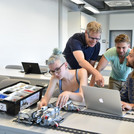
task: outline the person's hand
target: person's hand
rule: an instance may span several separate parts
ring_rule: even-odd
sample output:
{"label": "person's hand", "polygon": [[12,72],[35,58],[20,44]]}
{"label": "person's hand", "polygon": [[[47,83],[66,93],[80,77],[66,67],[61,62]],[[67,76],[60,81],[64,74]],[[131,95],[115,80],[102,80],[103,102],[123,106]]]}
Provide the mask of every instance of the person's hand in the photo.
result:
{"label": "person's hand", "polygon": [[122,104],[122,109],[123,111],[127,110],[131,110],[133,108],[134,104],[127,103],[125,102],[121,102]]}
{"label": "person's hand", "polygon": [[104,87],[104,79],[102,75],[98,72],[95,76],[95,81],[98,86],[103,87]]}
{"label": "person's hand", "polygon": [[65,91],[61,93],[58,98],[56,104],[56,106],[59,106],[61,108],[66,104],[69,99],[69,96],[70,92],[69,91]]}
{"label": "person's hand", "polygon": [[47,105],[44,99],[42,98],[38,105],[38,109],[40,109],[44,106],[48,106]]}

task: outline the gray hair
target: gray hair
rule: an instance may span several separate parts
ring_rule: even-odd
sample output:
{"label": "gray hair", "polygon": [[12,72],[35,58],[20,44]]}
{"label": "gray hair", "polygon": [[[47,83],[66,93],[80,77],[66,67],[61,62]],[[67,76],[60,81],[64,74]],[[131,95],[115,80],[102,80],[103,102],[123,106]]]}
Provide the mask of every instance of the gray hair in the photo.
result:
{"label": "gray hair", "polygon": [[62,63],[66,62],[66,60],[63,55],[61,51],[57,48],[56,47],[53,51],[53,53],[49,58],[47,62],[48,66],[50,64],[54,64],[54,62],[58,60]]}

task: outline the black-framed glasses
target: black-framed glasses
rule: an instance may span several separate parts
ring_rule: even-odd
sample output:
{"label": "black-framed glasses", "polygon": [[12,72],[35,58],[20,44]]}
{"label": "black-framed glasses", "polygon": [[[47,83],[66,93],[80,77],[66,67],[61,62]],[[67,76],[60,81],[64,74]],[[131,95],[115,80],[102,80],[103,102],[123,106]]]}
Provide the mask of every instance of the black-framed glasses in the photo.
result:
{"label": "black-framed glasses", "polygon": [[93,40],[99,41],[101,38],[102,37],[98,38],[95,38],[90,36],[88,32],[87,35],[88,33],[88,38],[92,39]]}
{"label": "black-framed glasses", "polygon": [[61,72],[61,68],[65,63],[62,64],[62,65],[54,70],[49,70],[49,72],[52,76],[53,75],[56,73],[60,73]]}

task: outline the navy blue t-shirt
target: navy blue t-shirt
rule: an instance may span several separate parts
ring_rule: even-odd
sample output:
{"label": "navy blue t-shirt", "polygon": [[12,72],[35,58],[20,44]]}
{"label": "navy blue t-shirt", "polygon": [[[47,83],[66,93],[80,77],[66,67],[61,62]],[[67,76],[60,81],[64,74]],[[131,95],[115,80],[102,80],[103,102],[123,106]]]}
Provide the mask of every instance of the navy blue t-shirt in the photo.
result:
{"label": "navy blue t-shirt", "polygon": [[98,41],[97,44],[93,47],[89,47],[88,45],[88,48],[85,40],[85,33],[77,33],[75,34],[71,37],[69,39],[63,52],[64,55],[68,63],[72,69],[77,69],[81,68],[78,63],[73,54],[73,50],[74,51],[80,50],[83,51],[85,59],[86,60],[89,62],[89,60],[95,60],[93,61],[97,60],[98,55],[100,51],[100,44]]}

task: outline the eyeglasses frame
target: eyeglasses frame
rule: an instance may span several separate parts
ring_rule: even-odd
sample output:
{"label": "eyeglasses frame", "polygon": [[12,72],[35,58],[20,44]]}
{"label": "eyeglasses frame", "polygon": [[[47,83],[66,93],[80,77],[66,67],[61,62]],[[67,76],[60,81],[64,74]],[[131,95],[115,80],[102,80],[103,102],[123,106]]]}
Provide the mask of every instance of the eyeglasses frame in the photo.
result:
{"label": "eyeglasses frame", "polygon": [[88,36],[88,38],[92,39],[93,40],[99,41],[101,38],[102,37],[98,38],[95,38],[90,36],[89,33],[90,32],[87,32]]}
{"label": "eyeglasses frame", "polygon": [[[61,64],[61,66],[57,68],[53,71],[54,70],[49,70],[49,72],[52,76],[53,75],[56,73],[60,73],[61,69],[61,67],[66,63],[62,63],[64,64]],[[56,72],[56,70],[57,70],[57,71]]]}

